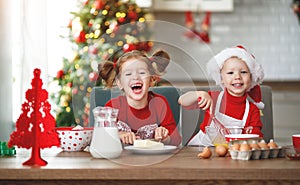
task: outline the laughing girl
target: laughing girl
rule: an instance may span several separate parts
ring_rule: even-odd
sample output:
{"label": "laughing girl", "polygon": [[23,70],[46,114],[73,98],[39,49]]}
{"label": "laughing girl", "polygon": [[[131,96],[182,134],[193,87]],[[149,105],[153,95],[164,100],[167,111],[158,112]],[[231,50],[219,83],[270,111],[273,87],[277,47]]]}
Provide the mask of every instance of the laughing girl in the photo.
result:
{"label": "laughing girl", "polygon": [[154,139],[163,142],[164,144],[179,145],[181,142],[181,137],[177,129],[175,121],[170,107],[165,97],[148,90],[149,88],[155,84],[161,75],[163,75],[170,61],[170,58],[167,52],[161,50],[156,52],[150,57],[146,56],[143,52],[135,50],[126,53],[120,57],[116,63],[108,61],[100,64],[98,68],[99,74],[106,86],[110,88],[116,84],[123,92],[123,95],[121,95],[108,101],[105,106],[109,106],[114,108],[119,109],[118,122],[119,135],[121,140],[124,144],[133,144],[134,140],[139,139]]}

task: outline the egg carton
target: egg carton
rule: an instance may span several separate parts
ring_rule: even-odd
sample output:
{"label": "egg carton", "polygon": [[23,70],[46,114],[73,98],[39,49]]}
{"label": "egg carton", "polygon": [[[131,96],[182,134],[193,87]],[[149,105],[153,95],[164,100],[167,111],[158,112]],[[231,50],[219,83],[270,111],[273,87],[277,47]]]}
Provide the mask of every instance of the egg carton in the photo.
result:
{"label": "egg carton", "polygon": [[283,147],[277,147],[279,148],[261,149],[255,149],[248,151],[230,150],[229,151],[231,158],[235,160],[253,160],[264,159],[281,158],[285,157],[285,151]]}

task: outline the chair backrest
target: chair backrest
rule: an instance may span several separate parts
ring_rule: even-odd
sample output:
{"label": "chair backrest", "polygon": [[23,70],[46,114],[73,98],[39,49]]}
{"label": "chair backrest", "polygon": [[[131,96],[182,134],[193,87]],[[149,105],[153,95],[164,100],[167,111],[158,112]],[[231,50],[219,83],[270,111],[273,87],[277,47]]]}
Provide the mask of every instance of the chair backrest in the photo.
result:
{"label": "chair backrest", "polygon": [[[182,123],[182,136],[183,136],[182,140],[182,144],[185,145],[187,144],[189,140],[193,135],[199,131],[199,127],[203,120],[204,114],[205,113],[201,110],[202,111],[196,110],[187,110],[183,108],[182,109],[181,117]],[[263,110],[262,111],[261,120],[263,124],[262,132],[266,141],[268,141],[274,137],[273,132],[273,120],[272,99],[272,91],[271,87],[262,85],[261,87],[262,97],[262,101],[264,102],[265,106]],[[181,88],[181,93],[183,94],[189,91],[196,90],[202,90],[206,91],[211,90],[221,90],[220,87],[216,86],[200,86],[198,87],[187,87]]]}
{"label": "chair backrest", "polygon": [[[189,91],[198,90],[202,90],[206,91],[211,90],[222,90],[217,86],[206,86],[188,87],[184,87],[178,88],[170,86],[160,86],[151,88],[152,91],[162,95],[166,97],[172,110],[175,121],[176,121],[179,132],[182,134],[182,145],[186,145],[189,140],[193,135],[199,131],[199,127],[203,120],[204,112],[198,109],[194,110],[187,110],[181,107],[178,103],[178,99],[180,95],[185,93]],[[267,142],[274,137],[273,132],[273,121],[272,98],[272,91],[271,87],[262,85],[261,87],[262,95],[262,100],[266,106],[262,111],[263,115],[261,116],[261,120],[263,124],[262,133],[264,134],[264,138]],[[106,89],[102,87],[94,87],[91,93],[90,103],[90,107],[89,126],[94,126],[94,117],[92,111],[96,106],[104,106],[107,101],[122,94],[122,91],[116,88],[112,89]]]}
{"label": "chair backrest", "polygon": [[[123,92],[116,88],[110,89],[105,88],[101,87],[94,87],[91,93],[90,104],[89,126],[93,126],[94,124],[94,118],[92,110],[96,107],[99,106],[104,106],[108,100],[109,101],[112,98],[116,97],[122,94],[122,93]],[[161,86],[157,87],[153,87],[149,90],[151,90],[156,93],[165,96],[172,110],[173,115],[177,125],[180,123],[180,106],[178,103],[178,99],[180,95],[180,89],[170,86]]]}

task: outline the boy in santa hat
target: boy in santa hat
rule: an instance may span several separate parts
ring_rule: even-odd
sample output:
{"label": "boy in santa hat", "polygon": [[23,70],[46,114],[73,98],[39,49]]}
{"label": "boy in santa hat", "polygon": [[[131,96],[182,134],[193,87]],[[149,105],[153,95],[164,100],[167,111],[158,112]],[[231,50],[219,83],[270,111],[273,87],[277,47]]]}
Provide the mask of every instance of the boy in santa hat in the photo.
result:
{"label": "boy in santa hat", "polygon": [[[208,74],[215,80],[216,84],[221,86],[223,90],[221,91],[211,91],[207,92],[203,91],[191,91],[184,94],[180,97],[178,101],[184,108],[189,109],[201,108],[206,111],[203,122],[200,126],[200,131],[189,141],[188,145],[200,145],[209,146],[213,145],[211,139],[218,139],[218,135],[222,135],[230,133],[230,128],[234,127],[241,128],[243,134],[249,133],[258,135],[263,138],[262,130],[262,123],[260,119],[260,110],[265,106],[261,101],[261,93],[259,84],[262,82],[264,75],[263,69],[261,65],[257,63],[255,57],[242,46],[238,46],[224,49],[210,60],[207,65]],[[209,137],[206,131],[209,129],[219,131],[217,135]]]}

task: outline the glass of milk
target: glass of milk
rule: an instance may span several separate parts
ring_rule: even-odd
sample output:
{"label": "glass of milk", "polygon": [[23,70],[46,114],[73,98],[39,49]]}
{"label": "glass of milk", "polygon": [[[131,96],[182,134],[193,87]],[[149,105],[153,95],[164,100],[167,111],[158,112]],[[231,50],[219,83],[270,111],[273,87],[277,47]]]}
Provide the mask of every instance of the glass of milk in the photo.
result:
{"label": "glass of milk", "polygon": [[94,118],[95,118],[93,135],[90,147],[90,151],[91,155],[95,158],[105,158],[109,159],[112,158],[116,158],[120,156],[123,149],[122,150],[122,145],[120,140],[116,123],[117,123],[118,109],[116,109],[109,107],[103,107],[99,106],[93,109]]}

